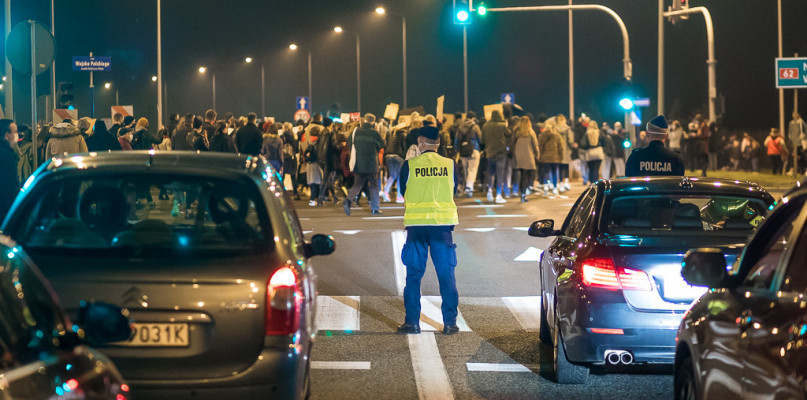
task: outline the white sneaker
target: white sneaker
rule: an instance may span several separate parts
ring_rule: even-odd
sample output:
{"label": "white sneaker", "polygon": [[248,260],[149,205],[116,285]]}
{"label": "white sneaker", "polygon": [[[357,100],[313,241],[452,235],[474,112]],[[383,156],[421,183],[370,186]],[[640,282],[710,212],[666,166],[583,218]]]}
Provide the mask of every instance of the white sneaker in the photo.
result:
{"label": "white sneaker", "polygon": [[494,199],[493,195],[492,190],[488,190],[487,195],[487,201],[489,202],[493,202],[494,200]]}
{"label": "white sneaker", "polygon": [[396,203],[400,204],[404,203],[404,198],[400,196],[399,195],[396,199]]}
{"label": "white sneaker", "polygon": [[569,184],[568,183],[564,183],[563,186],[567,191],[571,189]]}
{"label": "white sneaker", "polygon": [[310,200],[309,202],[309,206],[315,207],[317,205],[317,201],[315,200]]}
{"label": "white sneaker", "polygon": [[386,193],[382,191],[379,193],[381,198],[382,198],[384,202],[390,202],[391,200],[389,194]]}
{"label": "white sneaker", "polygon": [[554,190],[553,188],[553,193],[554,195],[558,195],[559,193],[559,191],[556,187]]}
{"label": "white sneaker", "polygon": [[496,198],[495,199],[495,203],[499,204],[506,203],[506,201],[502,196],[501,194],[497,194]]}

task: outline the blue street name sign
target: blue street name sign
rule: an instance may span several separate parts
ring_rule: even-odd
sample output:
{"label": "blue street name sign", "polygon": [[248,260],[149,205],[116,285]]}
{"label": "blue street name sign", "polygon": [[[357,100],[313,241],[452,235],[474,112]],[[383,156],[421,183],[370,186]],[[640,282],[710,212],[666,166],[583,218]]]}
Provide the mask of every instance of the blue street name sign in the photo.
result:
{"label": "blue street name sign", "polygon": [[777,88],[807,88],[807,58],[776,58]]}
{"label": "blue street name sign", "polygon": [[107,72],[111,71],[111,57],[107,56],[73,56],[73,71],[103,71]]}
{"label": "blue street name sign", "polygon": [[504,103],[515,103],[515,97],[514,93],[502,93],[501,96],[501,102]]}
{"label": "blue street name sign", "polygon": [[309,98],[306,96],[297,96],[296,98],[295,105],[295,109],[300,110],[310,110]]}

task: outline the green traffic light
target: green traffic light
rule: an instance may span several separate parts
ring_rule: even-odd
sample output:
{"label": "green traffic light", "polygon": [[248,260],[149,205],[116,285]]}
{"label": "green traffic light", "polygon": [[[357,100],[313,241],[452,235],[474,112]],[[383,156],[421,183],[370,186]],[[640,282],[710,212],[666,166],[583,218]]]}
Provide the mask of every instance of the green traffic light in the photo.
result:
{"label": "green traffic light", "polygon": [[634,104],[632,100],[628,98],[624,98],[619,101],[619,104],[622,108],[626,110],[631,110],[629,109],[633,108]]}
{"label": "green traffic light", "polygon": [[477,9],[479,15],[482,16],[486,14],[487,12],[487,8],[482,3]]}
{"label": "green traffic light", "polygon": [[467,11],[464,10],[460,10],[462,11],[457,12],[456,16],[457,20],[461,22],[465,22],[469,19],[469,15]]}

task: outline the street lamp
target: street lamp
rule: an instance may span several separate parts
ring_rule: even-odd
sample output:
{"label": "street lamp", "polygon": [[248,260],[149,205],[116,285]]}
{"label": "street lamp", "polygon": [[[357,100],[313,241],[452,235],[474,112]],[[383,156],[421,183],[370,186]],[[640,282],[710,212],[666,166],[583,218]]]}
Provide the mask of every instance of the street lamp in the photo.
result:
{"label": "street lamp", "polygon": [[[402,48],[403,82],[403,108],[406,109],[407,107],[407,55],[406,36],[406,19],[404,15],[395,13],[402,18]],[[375,9],[376,13],[380,15],[385,15],[388,11],[383,7],[380,6]]]}
{"label": "street lamp", "polygon": [[[356,66],[357,88],[357,111],[361,114],[361,84],[360,61],[360,37],[357,32],[356,37]],[[334,27],[334,32],[339,33],[344,32],[341,26]]]}
{"label": "street lamp", "polygon": [[[265,85],[265,64],[261,62],[261,116],[264,117],[266,116],[265,107],[265,92],[266,94]],[[249,56],[245,58],[245,62],[250,65],[253,61],[253,58]]]}
{"label": "street lamp", "polygon": [[[312,100],[312,63],[311,58],[312,58],[310,49],[308,52],[308,98],[309,110],[313,111]],[[298,50],[299,46],[293,43],[289,45],[289,49],[292,51]]]}
{"label": "street lamp", "polygon": [[157,76],[155,75],[154,74],[151,78],[152,81],[155,82],[158,80]]}
{"label": "street lamp", "polygon": [[[119,95],[117,87],[116,86],[115,93],[115,104],[116,106],[119,105]],[[104,88],[108,90],[111,89],[112,85],[109,81],[104,84]]]}
{"label": "street lamp", "polygon": [[[216,77],[215,73],[212,73],[212,109],[215,110],[216,108]],[[208,68],[204,66],[200,66],[198,70],[200,74],[205,74]]]}

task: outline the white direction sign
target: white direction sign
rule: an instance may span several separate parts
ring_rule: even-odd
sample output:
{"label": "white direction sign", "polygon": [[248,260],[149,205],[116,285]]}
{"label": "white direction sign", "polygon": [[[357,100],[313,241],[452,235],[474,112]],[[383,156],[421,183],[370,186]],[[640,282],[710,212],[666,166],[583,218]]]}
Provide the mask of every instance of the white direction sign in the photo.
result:
{"label": "white direction sign", "polygon": [[514,93],[502,93],[501,96],[501,102],[504,103],[514,103],[515,101],[515,97]]}
{"label": "white direction sign", "polygon": [[296,99],[295,105],[296,109],[301,110],[309,110],[310,112],[310,102],[308,97],[306,96],[297,96]]}

